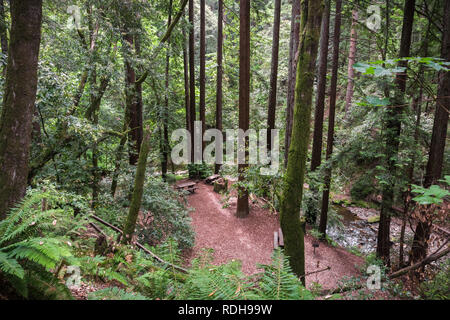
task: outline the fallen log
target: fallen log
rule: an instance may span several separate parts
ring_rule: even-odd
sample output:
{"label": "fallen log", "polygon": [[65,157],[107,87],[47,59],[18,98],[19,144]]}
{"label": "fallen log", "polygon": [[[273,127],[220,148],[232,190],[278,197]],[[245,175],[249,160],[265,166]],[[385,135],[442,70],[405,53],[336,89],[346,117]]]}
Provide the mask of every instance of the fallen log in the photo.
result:
{"label": "fallen log", "polygon": [[409,272],[410,271],[417,269],[437,260],[442,257],[446,255],[450,252],[450,247],[446,247],[448,248],[444,250],[443,251],[434,253],[426,257],[426,258],[419,262],[413,265],[404,268],[392,273],[388,276],[391,279],[401,276]]}
{"label": "fallen log", "polygon": [[[184,268],[178,266],[164,260],[155,254],[138,242],[135,242],[135,245],[140,249],[151,256],[160,263],[165,264],[183,273],[188,273],[188,271]],[[90,215],[90,217],[104,225],[117,232],[121,234],[124,232],[119,228],[107,222],[100,218],[95,215]]]}
{"label": "fallen log", "polygon": [[[450,251],[450,247],[447,247],[445,250],[431,254],[421,261],[413,265],[404,268],[387,275],[387,278],[390,280],[394,279],[406,274],[411,271],[417,269],[437,260],[447,255]],[[361,289],[365,284],[360,284],[356,286],[352,285],[341,288],[337,288],[329,291],[322,291],[321,295],[324,296],[334,294]]]}
{"label": "fallen log", "polygon": [[328,266],[322,269],[317,270],[310,272],[306,273],[300,277],[300,278],[308,276],[314,274],[322,272],[329,270],[331,270],[331,268],[332,267]]}

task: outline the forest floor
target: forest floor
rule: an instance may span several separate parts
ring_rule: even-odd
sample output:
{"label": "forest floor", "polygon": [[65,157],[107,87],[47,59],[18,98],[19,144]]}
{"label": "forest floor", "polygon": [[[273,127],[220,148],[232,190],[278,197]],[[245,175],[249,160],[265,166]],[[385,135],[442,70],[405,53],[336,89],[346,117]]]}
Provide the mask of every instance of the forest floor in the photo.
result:
{"label": "forest floor", "polygon": [[[255,199],[250,202],[250,212],[248,217],[241,219],[235,217],[236,205],[236,197],[233,191],[228,199],[213,191],[213,186],[199,182],[195,193],[188,196],[188,203],[194,210],[191,214],[193,227],[196,233],[195,245],[185,258],[189,261],[201,254],[204,247],[213,249],[214,264],[218,265],[236,259],[241,260],[243,273],[252,274],[262,271],[257,269],[257,264],[270,264],[273,250],[274,232],[279,229],[278,215],[274,214],[268,209],[264,208],[263,203]],[[305,281],[309,284],[318,283],[324,289],[336,288],[340,279],[344,277],[360,276],[359,266],[364,263],[364,259],[351,253],[340,247],[334,247],[321,242],[319,247],[314,251],[313,242],[317,242],[315,238],[306,233],[305,242],[306,274],[330,266],[329,270],[307,276]]]}

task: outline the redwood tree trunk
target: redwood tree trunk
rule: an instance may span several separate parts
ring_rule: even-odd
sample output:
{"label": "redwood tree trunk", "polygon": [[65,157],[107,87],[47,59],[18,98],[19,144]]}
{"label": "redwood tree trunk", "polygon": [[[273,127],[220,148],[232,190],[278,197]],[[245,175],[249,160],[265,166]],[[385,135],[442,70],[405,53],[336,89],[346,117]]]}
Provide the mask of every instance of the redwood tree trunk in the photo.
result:
{"label": "redwood tree trunk", "polygon": [[350,108],[353,96],[354,88],[354,78],[355,72],[352,66],[356,63],[357,38],[356,26],[358,19],[358,12],[355,8],[352,12],[352,22],[351,33],[350,44],[348,64],[348,79],[346,95],[345,106],[345,116],[347,119]]}
{"label": "redwood tree trunk", "polygon": [[[338,76],[339,58],[339,50],[341,27],[341,12],[342,0],[336,0],[336,12],[334,28],[333,47],[332,70],[330,89],[330,100],[329,105],[328,126],[326,160],[329,161],[331,157],[333,150],[334,137],[335,115]],[[325,185],[322,197],[321,215],[320,218],[319,231],[324,239],[326,235],[329,200],[329,194],[331,183],[331,177],[332,169],[331,164],[326,170],[324,180]]]}
{"label": "redwood tree trunk", "polygon": [[[199,108],[200,120],[202,124],[202,137],[205,130],[205,112],[206,104],[205,106],[206,82],[205,67],[206,61],[205,57],[206,51],[206,36],[205,23],[206,19],[205,14],[205,0],[200,0],[200,97]],[[202,138],[202,148],[201,152],[203,153],[204,143]],[[203,159],[203,154],[201,158]]]}
{"label": "redwood tree trunk", "polygon": [[195,96],[195,48],[194,25],[194,0],[189,0],[189,23],[191,24],[189,34],[189,51],[190,89],[190,122],[191,144],[191,161],[194,162],[194,123],[196,119]]}
{"label": "redwood tree trunk", "polygon": [[[170,36],[167,41],[168,45],[166,55],[165,83],[165,106],[163,112],[163,120],[162,151],[161,149],[162,157],[161,161],[162,177],[165,182],[166,180],[167,173],[168,167],[168,156],[170,147],[169,144],[168,134],[169,102],[169,82],[170,60]],[[170,27],[172,20],[172,0],[169,1],[169,6],[168,21],[167,26]]]}
{"label": "redwood tree trunk", "polygon": [[185,33],[184,28],[183,31],[183,36],[184,40],[183,47],[183,57],[184,77],[184,81],[185,99],[185,103],[186,123],[186,131],[187,129],[190,133],[190,105],[189,84],[189,70],[188,49],[188,40]]}
{"label": "redwood tree trunk", "polygon": [[328,54],[329,29],[330,13],[330,1],[326,0],[324,14],[321,27],[320,50],[320,54],[318,72],[318,76],[317,95],[315,109],[315,111],[312,154],[311,165],[311,171],[313,171],[320,166],[321,162],[323,133],[324,108],[325,102],[326,84],[327,80],[326,76],[327,72]]}
{"label": "redwood tree trunk", "polygon": [[33,117],[37,85],[37,74],[39,51],[41,36],[42,6],[42,0],[11,0],[11,18],[12,22],[10,36],[10,40],[3,106],[0,121],[0,219],[4,218],[11,207],[23,198],[26,191]]}
{"label": "redwood tree trunk", "polygon": [[[131,63],[130,56],[125,61],[126,78],[125,82],[126,100],[126,105],[129,115],[129,126],[130,130],[129,135],[129,142],[130,146],[129,153],[129,163],[132,165],[136,165],[139,156],[140,148],[142,141],[142,104],[140,100],[141,92],[141,86],[136,84],[136,73]],[[132,49],[134,46],[134,36],[128,33],[124,37],[127,47],[128,45],[127,55],[131,55]]]}
{"label": "redwood tree trunk", "polygon": [[[250,0],[240,0],[240,47],[239,51],[240,59],[240,63],[239,94],[239,128],[246,132],[249,127],[249,113],[250,91]],[[236,216],[240,218],[246,217],[249,213],[248,192],[245,188],[239,188],[238,192],[237,209]],[[248,139],[245,137],[245,163],[238,165],[239,178],[239,182],[245,182],[244,172],[248,166],[247,161],[247,153]]]}
{"label": "redwood tree trunk", "polygon": [[267,129],[267,146],[268,150],[271,150],[272,143],[272,139],[271,130],[275,128],[276,107],[277,103],[277,93],[278,71],[279,44],[280,26],[281,4],[281,0],[275,0],[274,19],[273,33],[272,52],[271,72],[270,79],[270,87],[268,108]]}
{"label": "redwood tree trunk", "polygon": [[[401,130],[401,118],[403,110],[403,98],[406,88],[406,73],[399,73],[396,77],[396,82],[397,90],[395,96],[395,103],[400,107],[389,108],[386,112],[386,132],[385,136],[386,144],[386,152],[388,179],[387,183],[384,184],[382,192],[382,201],[380,213],[380,218],[377,241],[377,256],[381,258],[389,267],[390,263],[390,224],[392,212],[392,207],[394,203],[394,189],[396,178],[397,163],[396,159],[398,154],[399,146],[399,141]],[[399,56],[400,58],[409,56],[412,30],[414,16],[415,0],[406,0],[405,2],[402,33]],[[399,66],[406,66],[406,62],[400,62]]]}
{"label": "redwood tree trunk", "polygon": [[289,148],[292,130],[293,111],[294,101],[296,69],[297,67],[296,58],[298,49],[298,45],[300,28],[300,20],[301,8],[300,1],[294,0],[292,2],[291,18],[290,47],[289,53],[288,74],[288,86],[287,99],[286,118],[285,141],[285,166],[287,166]]}
{"label": "redwood tree trunk", "polygon": [[[433,129],[428,161],[427,163],[424,186],[428,187],[437,182],[440,178],[442,174],[442,169],[447,133],[448,121],[449,115],[448,111],[450,104],[450,72],[442,72],[440,76]],[[428,246],[428,242],[431,232],[432,223],[431,219],[425,219],[425,221],[419,221],[416,228],[412,248],[410,259],[412,263],[422,260],[426,255]],[[450,2],[446,0],[443,19],[443,36],[441,53],[441,57],[446,61],[450,61]]]}
{"label": "redwood tree trunk", "polygon": [[[222,85],[223,73],[223,64],[222,66],[223,60],[223,0],[219,0],[218,15],[218,29],[217,52],[217,78],[216,101],[216,129],[222,131],[222,117],[223,95]],[[218,174],[221,166],[216,161],[215,170],[215,174]]]}

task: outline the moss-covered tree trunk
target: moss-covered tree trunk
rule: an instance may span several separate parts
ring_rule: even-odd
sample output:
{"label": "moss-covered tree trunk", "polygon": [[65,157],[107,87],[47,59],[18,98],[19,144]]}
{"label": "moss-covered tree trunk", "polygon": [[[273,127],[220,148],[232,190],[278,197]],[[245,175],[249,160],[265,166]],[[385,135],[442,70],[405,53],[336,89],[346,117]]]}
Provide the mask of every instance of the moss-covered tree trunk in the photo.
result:
{"label": "moss-covered tree trunk", "polygon": [[[323,1],[317,0],[303,1],[302,2],[302,18],[300,31],[299,52],[299,58],[297,68],[292,138],[289,150],[287,170],[285,174],[280,214],[280,222],[285,242],[285,252],[289,257],[290,264],[296,275],[301,276],[305,274],[304,242],[303,220],[300,216],[300,212],[303,192],[303,187],[310,133],[311,110],[315,67],[319,41],[323,7]],[[304,276],[301,281],[305,283]]]}
{"label": "moss-covered tree trunk", "polygon": [[286,118],[285,141],[285,157],[284,162],[286,167],[288,159],[288,152],[290,144],[291,135],[292,129],[292,125],[293,113],[295,85],[296,65],[296,59],[295,59],[298,48],[299,35],[300,27],[300,11],[301,13],[300,1],[292,1],[291,20],[291,25],[290,38],[289,49],[288,78],[287,99]]}
{"label": "moss-covered tree trunk", "polygon": [[126,244],[130,242],[134,233],[139,212],[142,200],[143,191],[145,180],[145,175],[147,162],[147,158],[149,153],[150,147],[150,129],[146,127],[146,131],[142,143],[139,156],[135,177],[133,192],[130,206],[128,214],[125,225],[123,229],[123,233],[122,242]]}
{"label": "moss-covered tree trunk", "polygon": [[37,74],[39,51],[41,35],[42,7],[42,0],[14,0],[10,1],[12,22],[10,34],[10,40],[3,105],[0,121],[0,220],[5,217],[9,209],[25,195],[29,165],[29,159],[32,128],[32,124],[37,86]]}

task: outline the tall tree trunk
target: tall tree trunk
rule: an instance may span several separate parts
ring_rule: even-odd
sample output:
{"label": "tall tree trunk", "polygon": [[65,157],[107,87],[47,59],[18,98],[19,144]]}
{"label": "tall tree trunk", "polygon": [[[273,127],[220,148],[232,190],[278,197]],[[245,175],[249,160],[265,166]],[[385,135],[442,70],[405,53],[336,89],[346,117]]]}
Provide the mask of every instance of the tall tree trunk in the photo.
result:
{"label": "tall tree trunk", "polygon": [[146,127],[145,137],[144,137],[140,151],[135,178],[133,192],[129,209],[128,215],[123,230],[123,234],[122,243],[126,244],[131,242],[136,226],[137,219],[139,214],[140,207],[142,202],[143,189],[145,181],[145,175],[147,162],[147,158],[149,153],[150,147],[150,129]]}
{"label": "tall tree trunk", "polygon": [[[218,0],[218,27],[217,50],[217,78],[216,101],[216,129],[222,132],[222,118],[223,96],[222,84],[223,76],[223,22],[223,0]],[[221,166],[216,160],[215,170],[215,174],[219,173]]]}
{"label": "tall tree trunk", "polygon": [[126,114],[125,116],[122,135],[116,152],[115,167],[112,180],[111,189],[111,194],[113,198],[115,197],[115,193],[116,193],[119,175],[120,169],[120,164],[122,156],[128,136],[126,132],[128,127],[128,118]]}
{"label": "tall tree trunk", "polygon": [[[168,166],[168,157],[170,146],[169,147],[168,130],[169,106],[169,82],[170,60],[170,38],[166,41],[168,42],[167,47],[166,58],[165,81],[165,107],[163,111],[163,122],[162,151],[161,149],[162,156],[161,163],[162,173],[162,177],[165,182],[167,174]],[[172,20],[172,7],[173,1],[171,0],[169,2],[169,6],[168,21],[167,26],[170,27]]]}
{"label": "tall tree trunk", "polygon": [[37,72],[40,42],[41,38],[42,0],[11,0],[11,16],[12,22],[10,36],[10,41],[3,106],[0,121],[0,220],[4,219],[9,209],[22,199],[26,192],[30,150],[32,126],[37,86]]}
{"label": "tall tree trunk", "polygon": [[[199,108],[200,120],[202,124],[202,130],[201,132],[202,138],[205,131],[205,114],[206,104],[205,100],[206,96],[206,76],[205,71],[206,65],[206,35],[205,24],[206,20],[205,5],[205,0],[200,0],[200,95]],[[203,155],[204,145],[203,138],[202,141],[202,150],[201,148],[202,156],[203,160]]]}
{"label": "tall tree trunk", "polygon": [[[132,130],[131,132],[133,139],[133,143],[136,147],[136,151],[133,156],[131,164],[135,165],[137,163],[143,138],[143,108],[142,85],[142,79],[139,78],[145,75],[139,75],[136,71],[136,81],[134,85],[135,95],[135,101],[133,106],[132,115],[135,111],[135,115],[131,117],[132,124],[135,124],[135,126],[131,126]],[[135,48],[136,56],[139,60],[141,53],[140,34],[137,33],[134,37]]]}
{"label": "tall tree trunk", "polygon": [[353,66],[356,61],[357,39],[357,35],[356,26],[358,19],[358,12],[355,8],[352,12],[352,22],[351,31],[350,44],[348,64],[348,79],[346,95],[345,106],[345,117],[347,119],[350,108],[353,96],[354,88],[354,78],[355,72]]}
{"label": "tall tree trunk", "polygon": [[288,86],[287,99],[286,118],[285,141],[285,166],[287,166],[288,154],[290,143],[292,131],[293,111],[294,106],[296,74],[297,63],[296,62],[296,58],[298,50],[298,46],[300,27],[301,1],[297,0],[292,0],[291,20],[291,24],[290,41],[289,45],[290,49],[289,52],[288,75]]}
{"label": "tall tree trunk", "polygon": [[137,74],[136,65],[133,61],[140,56],[140,40],[138,30],[140,26],[140,19],[133,6],[133,3],[129,0],[121,2],[121,15],[123,20],[122,24],[123,42],[123,46],[125,69],[126,76],[125,83],[126,107],[129,114],[129,135],[128,139],[129,147],[129,161],[130,165],[136,165],[138,159],[143,136],[142,115],[142,86]]}
{"label": "tall tree trunk", "polygon": [[276,109],[277,103],[277,93],[278,71],[279,44],[280,30],[281,3],[281,0],[275,0],[274,19],[273,31],[272,54],[269,97],[268,107],[267,130],[267,149],[271,151],[272,144],[272,140],[271,129],[275,128]]}
{"label": "tall tree trunk", "polygon": [[186,126],[186,130],[191,131],[190,126],[190,105],[189,84],[189,69],[188,48],[188,39],[184,30],[183,28],[183,37],[184,41],[183,46],[183,58],[184,76],[184,80],[185,100]]}
{"label": "tall tree trunk", "polygon": [[[388,180],[383,187],[377,243],[377,256],[383,260],[389,266],[390,264],[390,224],[392,212],[392,207],[394,203],[394,188],[396,179],[397,161],[399,146],[399,141],[401,130],[401,118],[403,110],[403,104],[406,87],[406,72],[404,73],[398,73],[396,77],[396,85],[395,102],[398,107],[390,108],[386,111],[386,134],[385,132]],[[400,58],[409,56],[411,41],[412,28],[414,18],[415,0],[406,0],[405,2],[402,33],[399,56]],[[406,62],[401,61],[399,65],[406,68]]]}
{"label": "tall tree trunk", "polygon": [[[433,129],[431,142],[425,176],[424,187],[428,187],[435,183],[441,178],[448,124],[450,100],[450,72],[441,72],[440,76]],[[424,221],[419,221],[416,227],[410,258],[411,263],[419,261],[426,256],[428,245],[428,241],[431,233],[432,223],[432,219],[424,219]],[[443,18],[443,36],[441,54],[441,58],[446,61],[450,61],[450,2],[445,0],[445,6]]]}
{"label": "tall tree trunk", "polygon": [[[239,54],[240,58],[239,97],[239,128],[246,132],[249,127],[249,115],[250,93],[250,0],[240,0],[240,43]],[[246,217],[249,213],[248,192],[245,188],[241,187],[238,190],[237,209],[236,216],[240,218]],[[239,182],[245,182],[245,171],[248,166],[247,162],[248,150],[248,140],[246,137],[244,145],[245,149],[245,163],[238,164]]]}
{"label": "tall tree trunk", "polygon": [[[330,7],[329,0],[325,0],[325,7],[322,20],[320,44],[320,51],[318,71],[318,76],[317,95],[315,109],[312,153],[311,166],[311,172],[315,171],[317,167],[320,167],[321,162],[323,131],[324,106],[325,102],[327,64],[328,56],[329,25],[330,13]],[[317,218],[317,214],[315,209],[308,209],[305,213],[307,223],[311,225],[315,225]],[[313,182],[310,186],[311,191],[318,199],[318,188]]]}
{"label": "tall tree trunk", "polygon": [[[414,172],[417,158],[416,160],[415,149],[411,157],[411,161],[406,170],[406,173],[408,181],[408,187],[403,196],[404,205],[403,210],[402,223],[399,242],[399,256],[398,269],[404,268],[404,241],[405,237],[406,225],[409,214],[410,201],[411,191],[411,187],[414,182]],[[420,125],[421,121],[422,102],[423,98],[423,87],[420,87],[418,96],[413,96],[412,101],[412,108],[416,113],[416,120],[414,132],[413,145],[414,149],[418,145]],[[423,56],[426,57],[428,56],[429,39],[429,35],[431,27],[431,21],[429,21],[427,29],[425,33],[425,37],[423,45]],[[423,79],[423,75],[424,67],[422,64],[419,68],[419,76]]]}
{"label": "tall tree trunk", "polygon": [[124,36],[126,51],[127,51],[125,61],[125,71],[126,75],[125,80],[126,107],[129,114],[129,128],[130,128],[128,141],[130,145],[129,154],[129,162],[131,165],[135,165],[138,159],[140,146],[142,141],[142,123],[140,120],[143,118],[138,115],[143,111],[139,107],[138,94],[136,86],[136,74],[131,61],[134,44],[134,38],[132,34],[128,33]]}
{"label": "tall tree trunk", "polygon": [[[323,2],[319,0],[302,1],[302,14],[296,82],[292,138],[289,151],[287,170],[284,179],[284,183],[280,209],[280,224],[284,235],[285,251],[293,271],[298,276],[303,276],[305,272],[304,245],[304,223],[299,216],[301,207],[304,179],[310,134],[311,111],[315,66],[318,48],[323,8]],[[304,284],[306,278],[302,277],[302,281]]]}
{"label": "tall tree trunk", "polygon": [[190,116],[191,150],[191,161],[194,162],[194,123],[196,119],[195,94],[195,46],[194,23],[194,0],[189,0],[189,21],[190,25],[189,38],[189,53],[190,85]]}
{"label": "tall tree trunk", "polygon": [[[335,116],[336,102],[339,59],[339,51],[341,27],[341,12],[342,0],[336,0],[336,11],[334,28],[333,45],[332,72],[330,88],[330,100],[329,104],[328,127],[327,140],[326,161],[330,161],[333,150],[334,138]],[[329,201],[329,197],[331,182],[332,167],[330,163],[325,172],[324,182],[325,186],[322,196],[322,201],[319,231],[325,239],[326,233]]]}
{"label": "tall tree trunk", "polygon": [[323,131],[324,109],[327,78],[326,77],[327,73],[328,55],[329,30],[330,12],[330,0],[325,0],[325,6],[321,29],[319,66],[318,69],[318,76],[317,95],[315,109],[313,140],[311,167],[311,171],[313,171],[320,166],[321,162],[322,149]]}
{"label": "tall tree trunk", "polygon": [[[91,89],[90,104],[89,108],[86,113],[86,117],[95,125],[98,125],[101,100],[106,90],[109,83],[109,77],[106,77],[101,80],[100,85],[97,85],[97,76],[96,71],[94,66],[94,70],[91,77]],[[97,142],[95,143],[92,149],[93,181],[92,179],[92,200],[91,207],[95,209],[98,199],[99,187],[98,187],[101,177],[101,173],[98,166],[98,156],[99,158]]]}

